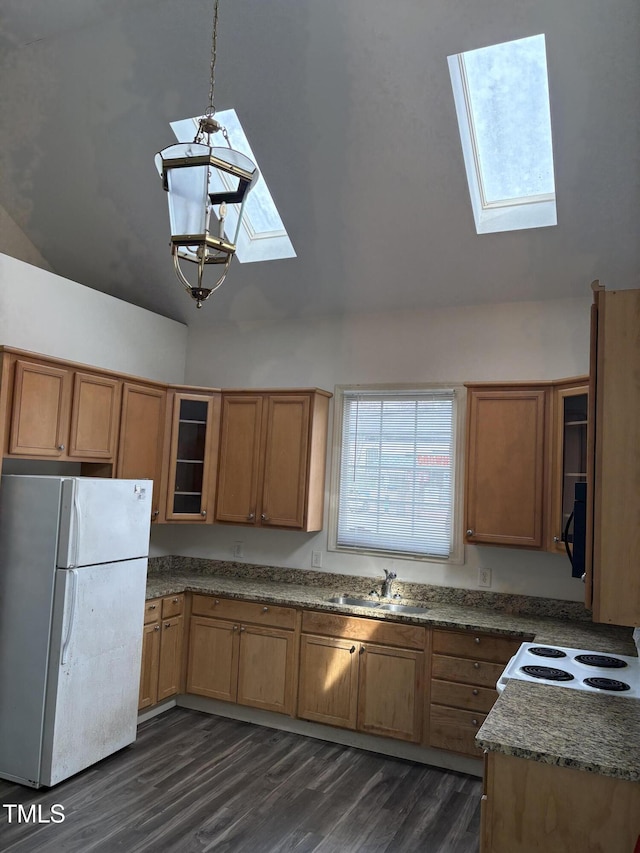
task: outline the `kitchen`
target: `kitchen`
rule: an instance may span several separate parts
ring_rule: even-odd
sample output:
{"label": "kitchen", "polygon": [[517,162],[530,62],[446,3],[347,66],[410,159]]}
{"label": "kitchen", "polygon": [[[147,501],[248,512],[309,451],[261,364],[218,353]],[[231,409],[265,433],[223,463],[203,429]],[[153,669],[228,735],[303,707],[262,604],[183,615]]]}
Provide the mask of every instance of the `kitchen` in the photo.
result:
{"label": "kitchen", "polygon": [[[401,276],[431,290],[430,303],[418,308],[414,292],[397,291],[392,310],[380,310],[380,293],[370,294],[362,282],[380,279],[381,273],[365,265],[341,270],[338,277],[353,309],[336,316],[288,316],[279,300],[278,282],[262,287],[264,274],[318,282],[319,272],[300,274],[297,261],[276,262],[277,272],[263,272],[269,264],[236,268],[219,297],[229,320],[222,325],[219,303],[209,302],[198,315],[212,308],[213,334],[202,316],[192,317],[190,304],[185,306],[184,325],[112,300],[36,268],[43,257],[16,230],[4,230],[5,239],[14,234],[14,242],[3,250],[36,264],[33,268],[8,257],[2,257],[2,344],[163,382],[227,388],[316,387],[332,390],[338,383],[540,381],[587,374],[589,367],[590,281],[599,275],[608,288],[635,286],[637,265],[632,187],[619,186],[612,200],[608,186],[625,162],[633,164],[631,132],[628,142],[623,135],[618,145],[629,145],[627,162],[620,149],[607,177],[593,164],[589,179],[604,182],[595,188],[601,222],[579,220],[571,226],[572,236],[563,240],[572,247],[582,247],[579,233],[590,234],[588,250],[575,248],[575,265],[564,272],[572,290],[563,290],[547,267],[569,264],[567,257],[548,261],[540,235],[485,236],[495,251],[483,260],[495,275],[493,295],[447,306],[415,269],[423,269],[418,261],[402,260]],[[152,531],[151,554],[231,560],[236,542],[242,541],[242,563],[310,570],[313,551],[321,551],[324,571],[380,579],[391,561],[380,557],[347,555],[328,550],[327,527],[315,534],[259,529],[241,531],[231,526],[163,525]],[[569,575],[563,555],[469,544],[464,565],[398,560],[393,565],[401,581],[477,590],[478,568],[492,568],[492,591],[580,602],[583,586]],[[602,127],[625,124],[624,96],[608,97],[610,81],[597,63],[607,64],[607,52],[600,49],[588,80],[605,79],[600,89],[593,81],[591,110],[604,109],[605,124],[589,122],[594,151],[581,153],[594,159],[605,142],[596,139]],[[449,288],[452,278],[474,282],[474,273],[458,268],[450,250],[451,276],[436,268],[428,278]],[[263,319],[232,320],[240,298],[262,310]],[[153,240],[164,245],[166,211],[160,211]],[[299,285],[310,306],[317,298],[306,283]],[[609,22],[624,46],[624,22]],[[309,255],[309,238],[300,235],[302,262]],[[468,216],[461,188],[457,220]],[[86,282],[88,276],[69,273],[64,277]],[[166,263],[163,247],[153,269]],[[585,252],[597,251],[597,263],[585,258]],[[29,311],[25,314],[23,293],[29,293]],[[619,84],[632,87],[632,73]],[[359,243],[350,240],[355,261]],[[600,223],[608,236],[596,237]],[[327,279],[337,276],[334,261]],[[150,142],[158,149],[163,141],[158,137]],[[629,38],[635,18],[626,23]],[[430,221],[427,231],[441,227]],[[177,290],[176,303],[184,298]]]}

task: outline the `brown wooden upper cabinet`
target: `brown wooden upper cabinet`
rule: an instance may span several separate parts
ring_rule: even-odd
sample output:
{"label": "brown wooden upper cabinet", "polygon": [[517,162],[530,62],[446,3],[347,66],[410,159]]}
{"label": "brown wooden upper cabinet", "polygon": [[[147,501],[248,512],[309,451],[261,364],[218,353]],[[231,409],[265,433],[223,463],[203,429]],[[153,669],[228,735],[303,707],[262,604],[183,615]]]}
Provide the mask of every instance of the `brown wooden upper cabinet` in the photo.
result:
{"label": "brown wooden upper cabinet", "polygon": [[6,402],[9,419],[4,453],[18,457],[103,462],[113,462],[117,445],[120,408],[121,382],[114,377],[77,369],[72,365],[20,357],[17,353],[6,352],[2,355],[5,362],[3,378],[11,376],[11,403]]}
{"label": "brown wooden upper cabinet", "polygon": [[169,440],[168,457],[164,459],[168,478],[164,488],[166,492],[166,506],[163,520],[173,522],[212,523],[214,519],[215,491],[216,487],[221,403],[219,391],[204,389],[181,389],[173,388],[168,391],[167,408],[167,436]]}
{"label": "brown wooden upper cabinet", "polygon": [[606,291],[594,282],[594,303],[592,315],[590,410],[593,426],[589,433],[587,504],[587,564],[586,571],[587,607],[592,606],[594,621],[627,626],[640,626],[640,342],[640,290]]}
{"label": "brown wooden upper cabinet", "polygon": [[466,468],[465,519],[466,542],[476,544],[493,544],[563,552],[565,526],[573,507],[575,483],[586,479],[586,453],[588,382],[586,376],[553,382],[468,385],[467,463]]}
{"label": "brown wooden upper cabinet", "polygon": [[466,537],[468,542],[541,548],[543,544],[543,502],[545,479],[545,440],[548,398],[548,390],[543,387],[478,387],[469,387],[468,411],[466,490]]}
{"label": "brown wooden upper cabinet", "polygon": [[153,479],[152,521],[158,520],[163,505],[161,484],[162,478],[164,430],[166,395],[166,387],[125,382],[123,388],[120,433],[117,462],[117,477],[128,479]]}
{"label": "brown wooden upper cabinet", "polygon": [[223,392],[216,520],[220,522],[246,525],[298,529],[308,531],[321,530],[323,522],[324,488],[329,400],[332,394],[316,389],[281,391],[264,390],[256,392],[236,391]]}

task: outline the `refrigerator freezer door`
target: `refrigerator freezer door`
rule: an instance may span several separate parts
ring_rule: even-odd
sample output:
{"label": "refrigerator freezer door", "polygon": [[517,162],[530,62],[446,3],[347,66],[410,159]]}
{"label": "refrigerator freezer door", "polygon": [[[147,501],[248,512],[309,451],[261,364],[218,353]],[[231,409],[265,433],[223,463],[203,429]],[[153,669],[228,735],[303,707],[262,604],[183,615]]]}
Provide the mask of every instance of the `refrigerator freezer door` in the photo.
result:
{"label": "refrigerator freezer door", "polygon": [[129,559],[148,555],[153,480],[123,480],[85,477],[64,479],[62,483],[62,500],[58,557],[58,566],[62,568],[86,566]]}
{"label": "refrigerator freezer door", "polygon": [[117,563],[56,571],[52,641],[43,735],[41,785],[54,785],[133,742],[136,732],[146,578],[147,558]]}

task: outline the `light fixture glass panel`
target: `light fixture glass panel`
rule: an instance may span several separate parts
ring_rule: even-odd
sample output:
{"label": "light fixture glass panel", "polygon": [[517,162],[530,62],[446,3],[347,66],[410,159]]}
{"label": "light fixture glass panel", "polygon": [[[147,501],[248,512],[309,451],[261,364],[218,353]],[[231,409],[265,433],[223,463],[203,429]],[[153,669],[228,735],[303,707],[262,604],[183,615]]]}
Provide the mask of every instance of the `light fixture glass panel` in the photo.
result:
{"label": "light fixture glass panel", "polygon": [[208,178],[206,166],[171,169],[167,170],[168,194],[171,234],[175,235],[196,234],[204,234],[206,222],[206,207]]}
{"label": "light fixture glass panel", "polygon": [[485,204],[552,194],[555,190],[545,40],[544,33],[535,36],[466,52],[460,56],[464,66],[471,119]]}

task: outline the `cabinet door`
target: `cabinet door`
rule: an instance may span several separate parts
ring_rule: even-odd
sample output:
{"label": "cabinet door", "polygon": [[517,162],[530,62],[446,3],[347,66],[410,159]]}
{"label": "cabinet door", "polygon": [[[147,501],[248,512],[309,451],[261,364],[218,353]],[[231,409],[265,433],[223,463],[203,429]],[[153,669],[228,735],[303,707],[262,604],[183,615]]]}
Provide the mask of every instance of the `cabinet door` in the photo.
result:
{"label": "cabinet door", "polygon": [[310,396],[270,395],[266,402],[266,427],[264,473],[260,524],[303,529],[305,520],[310,414]]}
{"label": "cabinet door", "polygon": [[472,389],[469,393],[469,415],[467,453],[466,512],[467,542],[540,548],[543,543],[543,512],[546,390],[511,389],[486,391]]}
{"label": "cabinet door", "polygon": [[181,669],[182,665],[183,631],[184,624],[182,614],[168,619],[163,619],[161,623],[157,697],[158,701],[179,693]]}
{"label": "cabinet door", "polygon": [[300,653],[300,673],[298,703],[298,717],[348,729],[355,729],[357,721],[358,683],[358,666],[359,662],[358,645],[349,640],[308,635],[302,635]]}
{"label": "cabinet door", "polygon": [[593,474],[593,486],[591,493],[593,515],[587,524],[593,539],[592,548],[593,617],[595,621],[628,626],[640,626],[640,572],[637,567],[640,550],[640,526],[637,521],[640,503],[640,348],[638,338],[640,323],[640,290],[599,291],[596,343],[594,457],[591,467]]}
{"label": "cabinet door", "polygon": [[230,622],[198,617],[191,617],[187,679],[187,692],[207,696],[212,698],[235,702],[237,693],[239,626]]}
{"label": "cabinet door", "polygon": [[[565,529],[573,511],[576,483],[586,482],[588,402],[588,386],[583,385],[569,388],[555,387],[553,393],[553,467],[551,475],[551,514],[549,528],[550,539],[548,549],[565,554]],[[568,533],[569,543],[572,544],[572,530],[570,526]]]}
{"label": "cabinet door", "polygon": [[367,644],[361,647],[359,685],[358,730],[412,742],[420,742],[422,735],[422,725],[424,653]]}
{"label": "cabinet door", "polygon": [[116,452],[120,411],[120,396],[121,384],[118,380],[86,373],[75,372],[71,417],[71,425],[68,456],[86,459],[113,460]]}
{"label": "cabinet door", "polygon": [[157,621],[144,625],[143,636],[139,703],[138,707],[141,709],[155,705],[158,700],[157,692],[160,652],[160,625]]}
{"label": "cabinet door", "polygon": [[221,422],[220,461],[216,515],[217,521],[250,524],[256,523],[260,452],[261,448],[261,425],[263,400],[262,396],[223,396]]}
{"label": "cabinet door", "polygon": [[155,387],[125,383],[123,389],[122,408],[117,469],[117,477],[134,479],[143,478],[153,479],[153,488],[152,519],[158,519],[160,503],[160,488],[162,464],[163,432],[166,391]]}
{"label": "cabinet door", "polygon": [[293,632],[248,625],[241,625],[240,630],[240,639],[237,702],[244,705],[287,714],[291,714],[293,710],[292,688],[294,637]]}
{"label": "cabinet door", "polygon": [[9,447],[9,453],[22,456],[58,458],[66,455],[71,395],[71,372],[66,369],[28,361],[17,360],[15,364],[14,396]]}
{"label": "cabinet door", "polygon": [[197,395],[177,393],[173,397],[173,410],[167,491],[166,520],[206,523],[213,522],[218,450],[220,411],[220,395]]}

